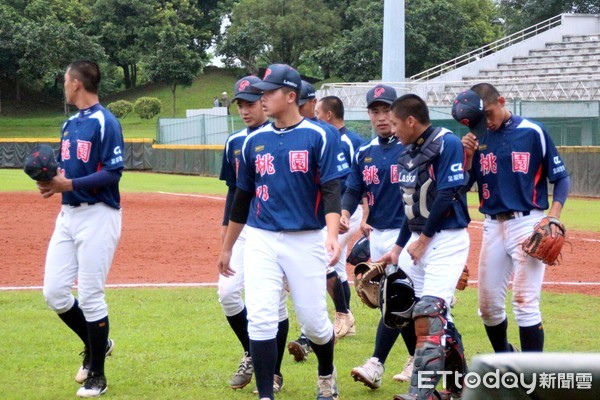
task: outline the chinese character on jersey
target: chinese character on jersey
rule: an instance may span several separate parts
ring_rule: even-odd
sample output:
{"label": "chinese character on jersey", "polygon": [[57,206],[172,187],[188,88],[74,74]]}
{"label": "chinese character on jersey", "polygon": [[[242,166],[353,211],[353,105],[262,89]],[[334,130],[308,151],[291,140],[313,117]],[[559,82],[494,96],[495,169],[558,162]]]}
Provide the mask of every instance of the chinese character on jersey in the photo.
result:
{"label": "chinese character on jersey", "polygon": [[497,162],[496,164],[497,157],[492,153],[490,153],[486,155],[480,153],[480,169],[483,175],[487,175],[489,173],[497,173]]}
{"label": "chinese character on jersey", "polygon": [[512,152],[512,172],[522,172],[526,174],[529,168],[530,154],[527,152]]}
{"label": "chinese character on jersey", "polygon": [[92,143],[89,141],[85,141],[77,140],[77,158],[83,161],[84,162],[88,162],[91,151]]}
{"label": "chinese character on jersey", "polygon": [[257,154],[255,164],[256,170],[262,177],[266,174],[270,175],[275,173],[275,170],[273,162],[274,158],[271,154],[268,153],[262,156]]}
{"label": "chinese character on jersey", "polygon": [[61,159],[64,160],[69,160],[70,158],[70,153],[69,149],[70,145],[70,140],[66,139],[67,140],[63,140],[61,144]]}
{"label": "chinese character on jersey", "polygon": [[304,173],[308,172],[308,153],[307,149],[302,151],[290,151],[289,154],[290,171],[293,172],[304,172]]}
{"label": "chinese character on jersey", "polygon": [[380,181],[377,174],[378,170],[379,169],[375,166],[365,166],[364,170],[363,171],[363,181],[364,181],[366,185],[377,184],[381,183],[380,182]]}
{"label": "chinese character on jersey", "polygon": [[398,164],[392,164],[390,167],[390,179],[391,183],[398,183],[399,181],[399,177]]}

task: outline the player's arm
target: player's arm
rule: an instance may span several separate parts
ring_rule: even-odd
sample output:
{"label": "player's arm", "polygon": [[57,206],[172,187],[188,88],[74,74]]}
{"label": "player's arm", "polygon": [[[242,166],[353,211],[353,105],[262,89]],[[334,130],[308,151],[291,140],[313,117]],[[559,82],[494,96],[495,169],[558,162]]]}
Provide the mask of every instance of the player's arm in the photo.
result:
{"label": "player's arm", "polygon": [[553,200],[550,208],[547,215],[559,219],[563,208],[567,198],[570,186],[570,179],[568,175],[563,177],[554,183],[553,192]]}
{"label": "player's arm", "polygon": [[225,204],[224,209],[224,214],[222,223],[221,234],[221,240],[223,241],[226,233],[232,208],[233,200],[235,194],[236,188],[228,185],[228,190],[226,196]]}
{"label": "player's arm", "polygon": [[223,240],[222,248],[220,258],[218,265],[219,271],[223,276],[231,276],[235,274],[235,270],[231,269],[230,262],[233,247],[244,227],[247,220],[251,201],[254,196],[254,192],[248,192],[241,189],[237,188],[234,196],[230,214],[230,218],[227,230]]}
{"label": "player's arm", "polygon": [[325,246],[331,258],[329,264],[330,265],[335,265],[338,261],[341,253],[338,241],[338,237],[340,221],[341,200],[340,199],[341,184],[339,179],[334,179],[321,184],[321,191],[323,198],[324,210],[327,228],[327,238],[325,242]]}

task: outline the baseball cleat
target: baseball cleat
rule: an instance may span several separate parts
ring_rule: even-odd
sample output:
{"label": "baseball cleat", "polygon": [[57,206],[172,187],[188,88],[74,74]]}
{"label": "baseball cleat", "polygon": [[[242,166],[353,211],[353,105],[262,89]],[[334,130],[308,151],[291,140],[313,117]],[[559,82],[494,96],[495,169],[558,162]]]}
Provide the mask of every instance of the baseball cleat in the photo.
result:
{"label": "baseball cleat", "polygon": [[98,375],[91,372],[86,379],[84,383],[78,390],[76,394],[78,397],[85,398],[98,397],[103,394],[107,391],[107,383],[105,375]]}
{"label": "baseball cleat", "polygon": [[[283,376],[275,374],[274,376],[273,389],[273,393],[279,393],[283,388]],[[255,394],[259,394],[258,389],[256,389],[252,392]]]}
{"label": "baseball cleat", "polygon": [[[90,350],[86,347],[80,354],[83,358],[82,365],[79,369],[76,375],[75,380],[77,383],[82,384],[87,380],[88,375],[90,363]],[[108,339],[106,350],[106,356],[110,356],[112,354],[115,344],[115,343],[112,339]]]}
{"label": "baseball cleat", "polygon": [[366,386],[372,389],[377,389],[381,386],[384,370],[384,366],[379,361],[377,357],[371,357],[363,366],[352,368],[351,375],[355,381],[360,381]]}
{"label": "baseball cleat", "polygon": [[348,314],[337,312],[335,314],[334,329],[336,340],[346,336],[351,336],[355,335],[355,319],[352,313],[348,310]]}
{"label": "baseball cleat", "polygon": [[288,352],[293,355],[296,362],[301,362],[306,360],[309,354],[312,350],[308,342],[308,339],[302,335],[295,341],[288,342]]}
{"label": "baseball cleat", "polygon": [[410,382],[412,375],[414,367],[414,356],[409,356],[409,357],[402,372],[393,376],[394,381],[405,382]]}
{"label": "baseball cleat", "polygon": [[253,373],[253,367],[252,360],[247,351],[243,356],[237,371],[231,379],[229,384],[232,389],[242,389],[251,382]]}
{"label": "baseball cleat", "polygon": [[318,377],[318,387],[317,400],[337,400],[339,397],[337,386],[337,373],[334,365],[334,367],[332,374]]}

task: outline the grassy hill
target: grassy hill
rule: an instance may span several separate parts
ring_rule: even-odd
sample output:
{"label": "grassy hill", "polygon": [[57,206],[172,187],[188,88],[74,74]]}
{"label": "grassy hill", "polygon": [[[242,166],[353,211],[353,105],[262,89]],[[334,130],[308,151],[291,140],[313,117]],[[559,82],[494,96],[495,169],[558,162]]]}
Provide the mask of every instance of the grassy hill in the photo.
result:
{"label": "grassy hill", "polygon": [[[65,119],[62,109],[62,103],[45,98],[41,101],[34,101],[33,96],[29,96],[22,103],[16,106],[3,99],[3,112],[0,116],[0,138],[23,138],[30,137],[57,138],[61,126]],[[232,98],[233,86],[242,73],[236,70],[208,68],[196,80],[191,87],[184,87],[178,86],[176,91],[177,103],[176,117],[185,117],[185,109],[211,108],[213,104],[213,96],[220,96],[223,91],[228,92]],[[155,118],[148,120],[142,120],[136,114],[131,114],[121,121],[125,138],[155,138],[157,118],[161,117],[165,118],[173,117],[171,88],[165,85],[145,85],[123,92],[117,93],[101,99],[102,104],[106,105],[114,101],[123,99],[133,102],[138,98],[146,96],[159,98],[162,102],[162,112]]]}

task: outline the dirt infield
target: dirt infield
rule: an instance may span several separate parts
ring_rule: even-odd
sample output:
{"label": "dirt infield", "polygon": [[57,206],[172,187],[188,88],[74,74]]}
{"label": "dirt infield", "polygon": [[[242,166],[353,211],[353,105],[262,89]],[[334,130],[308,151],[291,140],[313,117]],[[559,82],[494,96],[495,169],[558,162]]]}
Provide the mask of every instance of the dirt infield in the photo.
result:
{"label": "dirt infield", "polygon": [[[216,282],[218,277],[216,262],[220,245],[219,236],[224,200],[198,196],[178,196],[166,194],[133,194],[127,193],[122,196],[123,216],[123,229],[121,239],[109,278],[109,284],[172,283],[205,283]],[[60,206],[58,197],[45,200],[34,192],[0,192],[3,219],[0,228],[0,253],[3,261],[0,287],[40,286],[43,282],[43,268],[46,250]],[[600,233],[570,231],[567,236],[573,247],[566,245],[561,266],[547,268],[545,282],[570,282],[571,284],[547,285],[544,290],[555,292],[575,292],[596,295],[600,295],[600,286],[575,284],[600,282]],[[481,239],[481,223],[473,222],[469,229],[471,237],[471,250],[468,264],[471,271],[471,280],[477,278],[477,261]]]}

